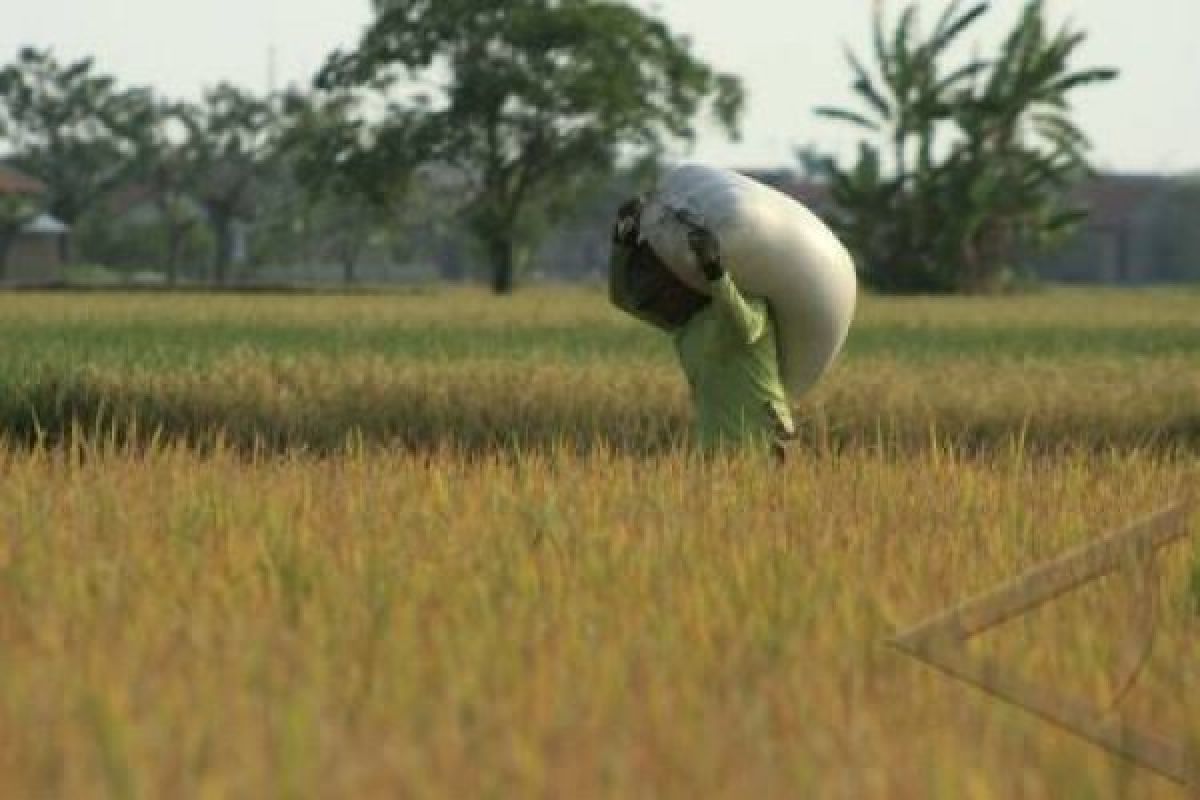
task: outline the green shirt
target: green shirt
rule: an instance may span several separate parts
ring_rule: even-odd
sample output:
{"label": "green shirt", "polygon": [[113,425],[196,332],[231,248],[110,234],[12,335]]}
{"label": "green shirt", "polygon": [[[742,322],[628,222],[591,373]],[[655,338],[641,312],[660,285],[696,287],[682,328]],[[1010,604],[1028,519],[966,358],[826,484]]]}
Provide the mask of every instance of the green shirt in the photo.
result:
{"label": "green shirt", "polygon": [[730,444],[769,448],[777,440],[791,435],[794,429],[786,392],[781,381],[774,320],[765,301],[757,298],[744,298],[726,273],[722,278],[710,284],[712,302],[695,314],[674,336],[676,349],[689,382],[696,413],[696,430],[701,447],[709,450]]}
{"label": "green shirt", "polygon": [[770,448],[776,440],[791,435],[794,427],[779,369],[775,325],[766,302],[757,298],[744,298],[727,274],[710,286],[712,300],[679,329],[673,329],[641,304],[629,272],[632,249],[614,242],[610,264],[609,298],[617,307],[672,334],[676,349],[689,383],[696,414],[696,434],[702,448],[712,450],[728,444]]}

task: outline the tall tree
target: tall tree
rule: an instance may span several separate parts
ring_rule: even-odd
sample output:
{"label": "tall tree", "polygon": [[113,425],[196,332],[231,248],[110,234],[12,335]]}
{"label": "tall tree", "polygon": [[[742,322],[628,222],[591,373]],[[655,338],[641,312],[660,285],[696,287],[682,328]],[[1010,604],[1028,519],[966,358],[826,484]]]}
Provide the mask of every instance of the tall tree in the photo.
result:
{"label": "tall tree", "polygon": [[383,97],[386,114],[364,126],[362,137],[346,140],[345,154],[336,162],[380,196],[420,163],[456,167],[469,185],[464,221],[481,244],[491,265],[493,289],[503,293],[513,289],[517,239],[529,240],[529,210],[564,185],[610,172],[620,156],[660,152],[669,139],[692,140],[696,116],[708,104],[725,130],[735,136],[744,98],[738,79],[715,71],[692,54],[687,40],[672,33],[663,22],[621,1],[595,0],[378,0],[376,19],[354,52],[332,54],[316,79],[317,88],[356,90]]}
{"label": "tall tree", "polygon": [[1118,74],[1110,68],[1073,69],[1071,61],[1086,35],[1066,25],[1052,32],[1046,24],[1041,0],[1030,0],[994,59],[974,58],[947,68],[946,56],[966,31],[989,10],[989,3],[949,3],[929,34],[921,36],[916,3],[907,6],[890,31],[878,6],[874,23],[875,75],[852,52],[847,55],[854,76],[852,88],[862,102],[861,110],[824,107],[817,113],[852,125],[866,133],[853,167],[828,162],[834,200],[841,210],[833,222],[857,256],[864,279],[882,289],[896,291],[984,291],[997,288],[1019,254],[1046,246],[1068,233],[1085,215],[1063,206],[1064,189],[1086,172],[1088,140],[1070,118],[1069,95],[1078,88],[1111,80]]}
{"label": "tall tree", "polygon": [[133,144],[130,177],[144,187],[157,212],[164,239],[164,265],[169,285],[177,285],[180,256],[184,241],[202,220],[192,199],[204,175],[204,146],[200,111],[192,104],[167,100],[147,89],[133,93],[119,124]]}
{"label": "tall tree", "polygon": [[39,178],[48,188],[48,211],[70,224],[120,181],[131,149],[116,129],[115,120],[125,96],[116,89],[114,78],[98,73],[91,58],[61,65],[49,50],[22,49],[14,62],[0,69],[0,142],[8,147],[13,163]]}
{"label": "tall tree", "polygon": [[344,156],[362,137],[364,124],[361,118],[360,97],[350,92],[311,93],[306,95],[292,91],[285,99],[286,122],[279,152],[287,161],[295,178],[304,189],[305,201],[302,216],[308,227],[316,227],[323,250],[334,257],[342,267],[344,283],[351,284],[357,282],[357,267],[375,232],[379,230],[393,211],[398,193],[396,187],[376,183],[371,176],[358,174],[354,171],[368,165],[361,160],[345,163]]}
{"label": "tall tree", "polygon": [[221,83],[205,93],[192,133],[196,163],[200,175],[196,187],[197,196],[204,208],[216,243],[213,268],[213,281],[219,285],[227,284],[237,242],[235,225],[254,216],[256,183],[269,166],[279,131],[277,115],[269,101],[227,83]]}

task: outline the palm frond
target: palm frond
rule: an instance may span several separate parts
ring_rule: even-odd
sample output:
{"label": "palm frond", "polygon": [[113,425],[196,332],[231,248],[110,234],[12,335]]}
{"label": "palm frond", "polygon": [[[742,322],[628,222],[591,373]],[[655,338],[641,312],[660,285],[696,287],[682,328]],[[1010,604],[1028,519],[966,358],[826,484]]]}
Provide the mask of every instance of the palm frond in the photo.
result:
{"label": "palm frond", "polygon": [[858,113],[850,110],[833,107],[819,107],[814,110],[817,115],[830,119],[843,121],[851,123],[870,131],[877,131],[880,129],[877,123]]}

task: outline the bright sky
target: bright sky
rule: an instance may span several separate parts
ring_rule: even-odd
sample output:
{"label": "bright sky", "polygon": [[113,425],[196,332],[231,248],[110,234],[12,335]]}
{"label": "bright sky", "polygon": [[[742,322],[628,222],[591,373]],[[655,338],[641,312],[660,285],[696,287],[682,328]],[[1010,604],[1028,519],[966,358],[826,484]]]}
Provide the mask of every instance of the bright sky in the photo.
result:
{"label": "bright sky", "polygon": [[[64,60],[91,54],[125,84],[151,84],[170,95],[196,97],[204,86],[225,79],[261,91],[267,87],[273,48],[275,84],[306,83],[331,49],[352,46],[370,16],[366,0],[5,0],[17,6],[0,29],[0,60],[8,62],[23,45],[49,46]],[[678,31],[692,37],[698,53],[719,68],[741,75],[751,95],[742,141],[730,144],[714,130],[704,132],[693,157],[736,167],[792,165],[794,146],[808,142],[845,154],[854,140],[839,124],[818,120],[811,111],[816,105],[849,102],[848,71],[841,54],[844,42],[866,51],[872,0],[640,0],[636,4],[654,9]],[[1095,143],[1094,156],[1100,167],[1136,171],[1180,171],[1200,168],[1200,56],[1196,35],[1200,28],[1200,3],[1192,0],[1046,0],[1053,20],[1072,19],[1091,34],[1078,66],[1111,65],[1123,70],[1118,83],[1081,91],[1077,98],[1078,118]],[[973,34],[986,50],[1009,28],[1023,3],[1016,0],[994,0],[994,7]],[[944,3],[922,0],[934,17]],[[886,7],[899,8],[899,0],[884,0]]]}

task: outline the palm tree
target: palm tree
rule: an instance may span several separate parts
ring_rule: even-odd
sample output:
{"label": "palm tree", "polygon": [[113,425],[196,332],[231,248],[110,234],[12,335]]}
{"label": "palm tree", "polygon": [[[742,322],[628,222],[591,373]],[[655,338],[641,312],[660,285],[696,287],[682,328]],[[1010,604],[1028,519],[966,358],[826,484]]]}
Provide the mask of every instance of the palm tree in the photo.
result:
{"label": "palm tree", "polygon": [[994,61],[975,56],[952,68],[943,67],[948,51],[989,8],[989,3],[949,3],[926,38],[919,35],[917,5],[907,6],[889,33],[878,5],[873,24],[874,76],[852,52],[846,53],[854,77],[851,85],[864,110],[829,107],[816,109],[821,116],[851,124],[864,132],[856,163],[849,170],[827,161],[833,197],[840,210],[833,221],[857,255],[865,280],[882,289],[896,291],[980,291],[994,288],[1021,250],[1048,244],[1078,222],[1082,215],[1059,205],[1064,188],[1086,169],[1087,139],[1070,118],[1067,94],[1080,87],[1113,79],[1117,73],[1110,69],[1071,70],[1070,59],[1086,36],[1066,26],[1051,34],[1045,24],[1041,0],[1030,0]]}

